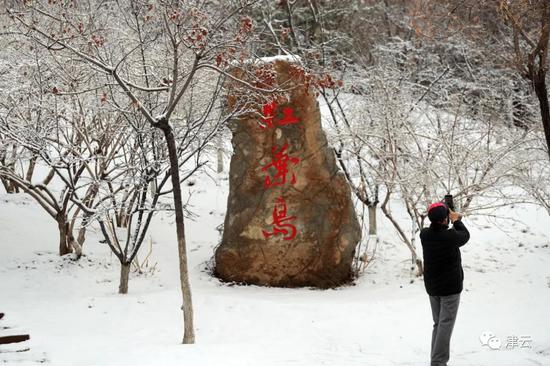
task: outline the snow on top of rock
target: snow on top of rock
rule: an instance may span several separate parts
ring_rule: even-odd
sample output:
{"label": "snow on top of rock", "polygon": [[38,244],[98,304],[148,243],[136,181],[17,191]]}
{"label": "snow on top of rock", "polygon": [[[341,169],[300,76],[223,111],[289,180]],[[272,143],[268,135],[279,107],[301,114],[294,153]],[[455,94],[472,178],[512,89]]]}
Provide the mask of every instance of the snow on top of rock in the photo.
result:
{"label": "snow on top of rock", "polygon": [[243,63],[246,64],[263,64],[274,63],[277,61],[285,61],[290,63],[294,63],[301,64],[302,60],[300,56],[296,55],[275,55],[277,56],[257,57],[259,58],[248,59],[243,62],[234,60],[229,63],[232,66],[236,66]]}
{"label": "snow on top of rock", "polygon": [[296,55],[278,55],[276,56],[262,57],[254,60],[255,62],[262,63],[273,63],[277,61],[285,61],[295,63],[301,63],[301,59],[300,56]]}

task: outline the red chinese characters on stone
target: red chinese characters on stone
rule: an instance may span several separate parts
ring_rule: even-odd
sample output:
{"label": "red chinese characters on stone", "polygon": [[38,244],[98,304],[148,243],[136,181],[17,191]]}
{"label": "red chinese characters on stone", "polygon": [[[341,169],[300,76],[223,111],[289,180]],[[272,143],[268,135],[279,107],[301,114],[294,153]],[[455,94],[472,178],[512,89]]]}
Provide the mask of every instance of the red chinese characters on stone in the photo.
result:
{"label": "red chinese characters on stone", "polygon": [[299,123],[299,119],[294,115],[294,109],[290,107],[283,107],[282,111],[283,117],[275,121],[275,111],[277,107],[277,103],[274,101],[271,102],[262,106],[262,115],[263,113],[262,121],[263,125],[259,126],[263,129],[272,128],[276,126],[282,126],[287,125]]}
{"label": "red chinese characters on stone", "polygon": [[[292,163],[293,165],[297,165],[300,159],[296,157],[290,157],[287,152],[288,146],[288,142],[278,150],[276,146],[272,148],[273,160],[268,164],[262,167],[262,171],[266,171],[272,167],[276,169],[276,173],[273,177],[267,176],[265,177],[264,186],[266,189],[275,186],[281,186],[287,184],[287,178],[289,171],[289,163]],[[292,174],[290,181],[291,184],[295,184],[296,178],[294,174]]]}
{"label": "red chinese characters on stone", "polygon": [[272,232],[268,232],[264,230],[262,230],[264,236],[267,240],[272,236],[284,235],[283,238],[285,240],[291,240],[295,238],[297,233],[296,227],[288,222],[295,220],[297,218],[294,216],[287,216],[287,206],[285,201],[283,197],[278,197],[272,214],[273,222],[274,227]]}
{"label": "red chinese characters on stone", "polygon": [[[288,143],[280,147],[274,146],[272,149],[272,161],[268,164],[262,167],[262,171],[266,172],[273,168],[276,170],[274,176],[266,175],[264,182],[264,188],[267,189],[274,187],[287,185],[287,183],[296,184],[296,177],[292,173],[289,180],[289,165],[297,165],[300,160],[296,157],[289,156],[288,151],[289,145]],[[291,240],[295,238],[297,234],[297,229],[291,222],[295,220],[297,216],[287,216],[287,205],[283,196],[276,197],[276,199],[272,214],[273,224],[273,228],[272,232],[261,230],[266,240],[273,236],[283,235],[283,240]],[[260,125],[262,129],[268,129],[280,126],[295,124],[299,122],[298,118],[294,114],[293,107],[282,107],[282,117],[277,119],[276,116],[277,103],[273,101],[262,106],[262,124]]]}

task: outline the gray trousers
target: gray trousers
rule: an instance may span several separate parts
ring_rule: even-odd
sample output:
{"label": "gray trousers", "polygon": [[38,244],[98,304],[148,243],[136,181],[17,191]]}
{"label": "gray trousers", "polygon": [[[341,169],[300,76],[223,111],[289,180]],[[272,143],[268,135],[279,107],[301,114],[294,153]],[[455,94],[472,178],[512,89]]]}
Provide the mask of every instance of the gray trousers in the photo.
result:
{"label": "gray trousers", "polygon": [[447,366],[450,354],[450,341],[455,322],[460,300],[460,293],[446,296],[429,296],[433,319],[434,323],[433,327],[431,343],[431,366]]}

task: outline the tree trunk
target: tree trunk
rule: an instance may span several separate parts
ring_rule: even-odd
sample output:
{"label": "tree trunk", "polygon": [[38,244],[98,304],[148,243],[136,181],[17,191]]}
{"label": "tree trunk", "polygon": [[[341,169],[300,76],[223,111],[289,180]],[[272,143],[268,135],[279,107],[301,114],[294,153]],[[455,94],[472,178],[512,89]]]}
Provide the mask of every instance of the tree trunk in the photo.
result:
{"label": "tree trunk", "polygon": [[218,147],[217,150],[217,173],[222,173],[224,169],[223,154],[223,149],[222,147]]}
{"label": "tree trunk", "polygon": [[550,109],[548,97],[548,93],[545,78],[545,72],[539,72],[538,76],[534,82],[534,87],[539,103],[541,113],[541,117],[545,135],[546,141],[549,156],[550,158]]}
{"label": "tree trunk", "polygon": [[28,171],[27,169],[25,180],[29,182],[33,181],[32,180],[32,179],[36,165],[37,157],[35,156],[30,159],[29,164]]}
{"label": "tree trunk", "polygon": [[369,235],[377,235],[377,219],[376,212],[377,214],[376,206],[368,206],[368,210],[369,230]]}
{"label": "tree trunk", "polygon": [[120,281],[119,286],[119,294],[127,294],[128,292],[128,286],[129,276],[131,265],[131,263],[121,263]]}
{"label": "tree trunk", "polygon": [[19,193],[19,188],[15,183],[15,182],[8,178],[2,177],[0,180],[4,186],[6,193],[10,194]]}
{"label": "tree trunk", "polygon": [[171,181],[173,188],[173,198],[175,213],[176,229],[178,245],[178,249],[180,273],[180,279],[183,303],[182,307],[184,318],[184,331],[183,344],[191,344],[195,342],[194,328],[193,323],[193,312],[191,291],[189,279],[187,258],[185,232],[182,194],[180,184],[179,165],[175,137],[172,129],[167,120],[165,119],[158,122],[158,126],[164,133],[167,145],[170,163]]}
{"label": "tree trunk", "polygon": [[15,187],[9,179],[5,178],[1,178],[0,180],[4,186],[6,193],[11,194],[15,193]]}
{"label": "tree trunk", "polygon": [[70,248],[71,251],[74,251],[77,260],[81,258],[82,256],[82,247],[81,245],[74,237],[71,229],[69,229],[68,234],[68,241]]}
{"label": "tree trunk", "polygon": [[10,179],[10,184],[9,193],[19,193],[19,186],[14,182],[11,180]]}
{"label": "tree trunk", "polygon": [[56,219],[58,224],[59,234],[59,255],[62,256],[71,253],[70,243],[68,238],[69,230],[69,222],[67,221],[67,217],[63,214],[58,214]]}
{"label": "tree trunk", "polygon": [[76,240],[78,244],[82,247],[85,241],[86,230],[87,230],[86,226],[83,226],[79,229],[77,238]]}
{"label": "tree trunk", "polygon": [[418,256],[416,252],[415,248],[411,242],[407,237],[404,231],[399,224],[395,219],[387,207],[390,197],[391,193],[386,193],[386,197],[380,207],[385,216],[387,217],[397,231],[401,239],[409,249],[411,253],[411,259],[413,264],[416,264],[418,272],[417,271],[417,276],[421,276],[423,273],[423,265],[422,261]]}
{"label": "tree trunk", "polygon": [[[73,237],[73,247],[77,253],[78,259],[82,254],[82,248],[84,243],[88,225],[91,217],[91,215],[85,212],[81,223],[76,240],[75,241]],[[85,197],[83,202],[86,206],[91,208],[99,189],[99,185],[93,184],[88,190]],[[71,237],[73,232],[75,224],[79,214],[80,210],[77,210],[73,216],[70,228],[71,232]]]}

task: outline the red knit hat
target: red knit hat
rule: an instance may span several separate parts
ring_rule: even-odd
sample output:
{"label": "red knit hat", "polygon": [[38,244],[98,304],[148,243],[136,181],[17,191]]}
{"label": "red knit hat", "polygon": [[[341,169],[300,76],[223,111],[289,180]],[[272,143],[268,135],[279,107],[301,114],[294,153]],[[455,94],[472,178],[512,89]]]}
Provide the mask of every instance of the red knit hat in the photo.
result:
{"label": "red knit hat", "polygon": [[428,208],[428,218],[429,218],[431,222],[437,223],[441,223],[447,218],[449,214],[449,210],[446,204],[442,202],[436,202],[431,204]]}

